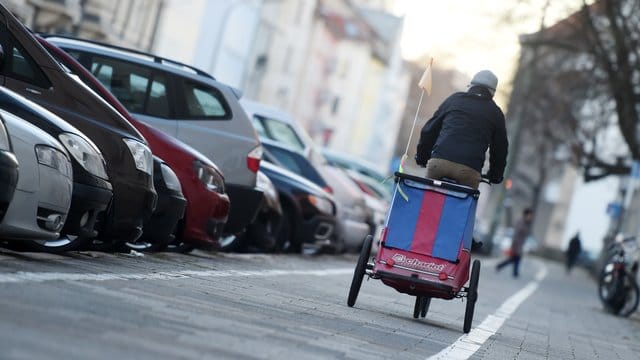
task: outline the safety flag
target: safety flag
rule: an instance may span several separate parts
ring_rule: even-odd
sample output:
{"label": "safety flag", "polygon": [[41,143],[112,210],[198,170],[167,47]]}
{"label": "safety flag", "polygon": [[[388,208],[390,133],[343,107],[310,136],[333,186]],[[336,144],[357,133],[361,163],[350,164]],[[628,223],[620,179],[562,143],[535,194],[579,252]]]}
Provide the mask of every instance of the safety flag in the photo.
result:
{"label": "safety flag", "polygon": [[432,87],[432,70],[433,58],[430,58],[429,62],[418,84],[418,86],[424,90],[429,95],[431,95]]}
{"label": "safety flag", "polygon": [[[404,168],[405,162],[408,158],[408,152],[411,141],[415,128],[420,108],[421,107],[425,91],[429,95],[431,94],[432,86],[432,70],[433,58],[430,58],[429,62],[418,84],[418,85],[422,90],[419,102],[414,119],[406,149],[400,161],[399,170],[400,173],[404,173]],[[405,201],[409,201],[408,197],[401,187],[396,186],[397,191]]]}

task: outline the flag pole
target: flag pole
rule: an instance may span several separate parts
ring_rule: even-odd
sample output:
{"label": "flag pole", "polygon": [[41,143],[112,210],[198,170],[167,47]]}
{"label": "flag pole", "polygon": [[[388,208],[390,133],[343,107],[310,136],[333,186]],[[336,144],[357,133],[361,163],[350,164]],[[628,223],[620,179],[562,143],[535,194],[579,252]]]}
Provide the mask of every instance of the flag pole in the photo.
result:
{"label": "flag pole", "polygon": [[404,154],[406,156],[408,156],[408,152],[415,128],[415,126],[417,122],[417,120],[425,92],[424,88],[423,90],[422,88],[421,95],[419,101],[419,103],[414,117],[413,124],[411,130],[406,148]]}
{"label": "flag pole", "polygon": [[[419,101],[414,118],[406,148],[404,153],[401,158],[399,168],[399,173],[404,173],[404,164],[408,157],[408,153],[411,142],[415,129],[420,110],[423,100],[425,92],[430,96],[432,84],[432,70],[433,58],[431,58],[418,84],[421,89],[421,93]],[[400,182],[396,182],[396,190],[405,201],[409,201],[409,199],[400,186]]]}
{"label": "flag pole", "polygon": [[433,58],[431,57],[427,66],[418,84],[421,89],[421,93],[419,101],[414,118],[409,137],[405,151],[401,158],[399,172],[404,172],[404,164],[408,157],[408,153],[411,142],[415,129],[420,110],[423,100],[425,92],[430,96],[432,85],[432,70]]}

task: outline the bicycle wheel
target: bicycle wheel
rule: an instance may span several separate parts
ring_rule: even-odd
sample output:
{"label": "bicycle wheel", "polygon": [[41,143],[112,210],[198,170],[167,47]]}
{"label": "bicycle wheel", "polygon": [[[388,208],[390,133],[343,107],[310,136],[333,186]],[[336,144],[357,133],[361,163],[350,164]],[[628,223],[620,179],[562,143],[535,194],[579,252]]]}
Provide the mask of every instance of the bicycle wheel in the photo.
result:
{"label": "bicycle wheel", "polygon": [[627,273],[625,277],[625,282],[624,286],[625,292],[625,299],[624,304],[617,315],[628,317],[638,309],[640,294],[640,290],[636,281],[632,274]]}
{"label": "bicycle wheel", "polygon": [[347,303],[349,307],[354,307],[366,270],[367,263],[370,256],[373,238],[371,235],[367,235],[363,243],[358,261],[354,273],[348,296],[348,301]]}
{"label": "bicycle wheel", "polygon": [[604,270],[600,275],[598,283],[598,291],[599,297],[606,311],[617,315],[621,311],[625,304],[624,293],[624,286],[625,281],[623,277],[623,272],[618,270],[606,272]]}

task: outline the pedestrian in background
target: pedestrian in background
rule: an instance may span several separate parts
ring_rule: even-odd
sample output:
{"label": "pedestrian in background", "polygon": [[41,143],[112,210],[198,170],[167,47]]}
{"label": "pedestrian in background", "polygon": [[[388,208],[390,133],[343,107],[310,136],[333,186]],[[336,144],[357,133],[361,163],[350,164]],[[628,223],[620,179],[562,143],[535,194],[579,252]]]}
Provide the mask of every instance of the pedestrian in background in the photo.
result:
{"label": "pedestrian in background", "polygon": [[568,246],[566,253],[566,270],[569,274],[571,270],[575,264],[581,251],[581,240],[578,231],[571,239]]}
{"label": "pedestrian in background", "polygon": [[510,254],[509,252],[507,259],[496,265],[496,271],[498,271],[509,264],[513,264],[513,277],[519,277],[519,267],[523,251],[524,244],[531,231],[531,227],[533,220],[533,212],[530,208],[526,208],[523,212],[522,219],[516,224],[511,241]]}

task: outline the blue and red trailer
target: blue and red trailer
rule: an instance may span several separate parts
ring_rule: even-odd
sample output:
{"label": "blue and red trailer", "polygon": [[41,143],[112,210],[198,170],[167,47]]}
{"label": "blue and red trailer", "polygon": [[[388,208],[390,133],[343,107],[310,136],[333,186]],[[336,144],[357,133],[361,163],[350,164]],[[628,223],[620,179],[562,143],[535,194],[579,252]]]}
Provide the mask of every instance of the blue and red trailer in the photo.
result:
{"label": "blue and red trailer", "polygon": [[364,276],[379,280],[398,291],[415,297],[414,318],[425,317],[432,298],[448,299],[459,298],[467,298],[463,329],[465,333],[470,331],[476,301],[480,269],[480,261],[475,259],[472,267],[470,254],[477,202],[480,194],[478,190],[450,182],[428,179],[402,173],[395,173],[396,184],[392,203],[379,242],[378,251],[374,258],[371,254],[373,238],[370,234],[365,240],[357,263],[349,293],[348,304],[351,308],[355,304]]}

